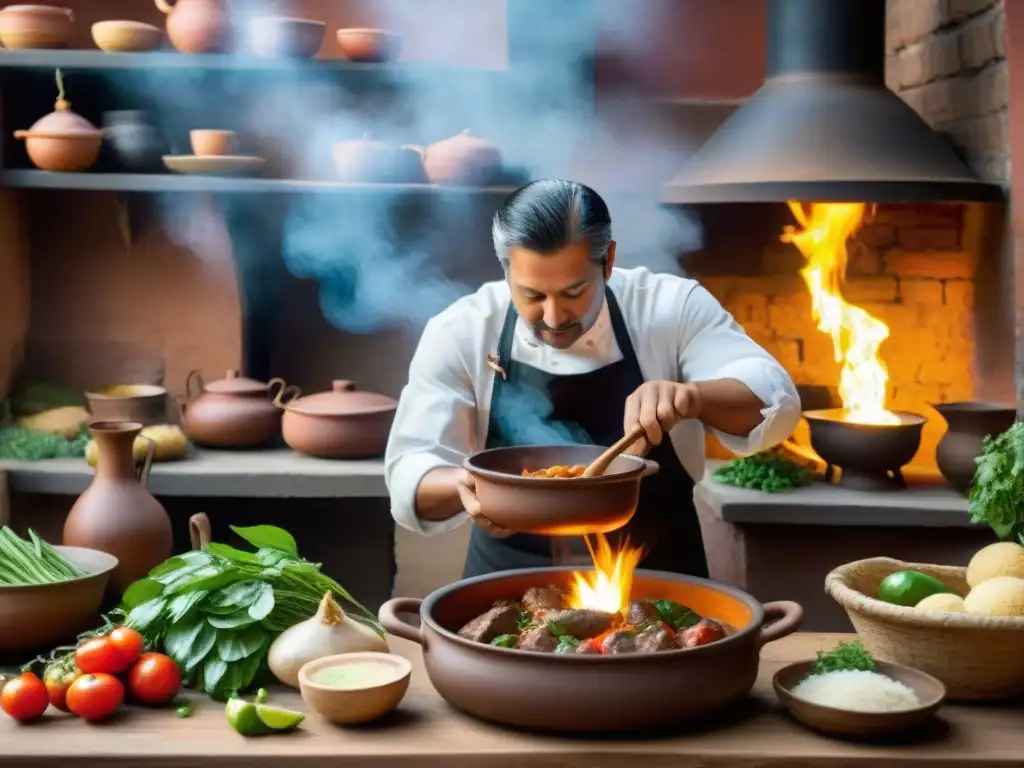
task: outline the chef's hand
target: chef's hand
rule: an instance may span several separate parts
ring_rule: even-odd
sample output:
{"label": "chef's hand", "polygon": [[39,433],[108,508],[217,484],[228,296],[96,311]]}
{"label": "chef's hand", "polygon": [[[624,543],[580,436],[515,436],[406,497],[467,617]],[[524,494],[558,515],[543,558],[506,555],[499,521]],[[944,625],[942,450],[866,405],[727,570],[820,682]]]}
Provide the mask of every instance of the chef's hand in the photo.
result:
{"label": "chef's hand", "polygon": [[511,536],[513,532],[496,525],[482,514],[481,505],[475,490],[475,480],[472,474],[466,470],[462,470],[457,483],[458,492],[464,508],[475,524],[488,534],[496,538],[504,538]]}
{"label": "chef's hand", "polygon": [[666,381],[651,381],[643,384],[626,399],[624,415],[624,434],[630,431],[638,423],[642,425],[645,436],[632,445],[626,452],[636,455],[644,455],[652,446],[659,445],[669,431],[684,419],[699,418],[702,407],[700,391],[695,384]]}

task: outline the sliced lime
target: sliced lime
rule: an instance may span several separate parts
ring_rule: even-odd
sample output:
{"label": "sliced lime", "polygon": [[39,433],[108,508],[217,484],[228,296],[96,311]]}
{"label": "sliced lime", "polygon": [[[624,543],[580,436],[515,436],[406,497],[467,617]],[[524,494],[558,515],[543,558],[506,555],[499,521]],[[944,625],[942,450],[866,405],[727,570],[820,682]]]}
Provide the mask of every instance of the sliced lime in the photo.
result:
{"label": "sliced lime", "polygon": [[287,731],[295,729],[305,718],[305,714],[294,711],[257,703],[254,706],[258,717],[264,726],[274,731]]}
{"label": "sliced lime", "polygon": [[232,728],[242,735],[247,736],[259,735],[267,733],[271,730],[263,721],[257,712],[257,705],[239,698],[233,698],[228,701],[225,710],[227,719]]}

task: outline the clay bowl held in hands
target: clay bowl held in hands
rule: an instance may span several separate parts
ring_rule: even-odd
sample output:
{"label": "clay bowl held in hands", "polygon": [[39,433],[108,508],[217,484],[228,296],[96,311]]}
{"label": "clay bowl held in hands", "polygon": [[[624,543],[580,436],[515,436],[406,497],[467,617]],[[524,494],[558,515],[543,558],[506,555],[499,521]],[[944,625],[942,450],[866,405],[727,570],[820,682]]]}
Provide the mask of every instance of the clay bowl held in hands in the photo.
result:
{"label": "clay bowl held in hands", "polygon": [[[412,668],[411,663],[403,657],[395,654],[374,652],[341,653],[311,661],[301,667],[298,674],[301,696],[308,706],[329,721],[343,725],[356,725],[370,722],[384,716],[399,704],[408,690]],[[319,681],[317,676],[329,670],[337,670],[337,680],[330,684]]]}
{"label": "clay bowl held in hands", "polygon": [[24,586],[0,586],[0,651],[6,652],[23,650],[52,645],[72,637],[92,625],[100,608],[111,574],[120,563],[115,556],[94,549],[55,545],[56,550],[70,562],[88,574],[80,578],[52,584]]}
{"label": "clay bowl held in hands", "polygon": [[641,479],[658,471],[658,463],[630,455],[620,455],[611,462],[603,476],[591,478],[576,477],[572,479],[524,477],[521,473],[556,466],[588,465],[607,450],[604,446],[578,445],[520,446],[485,450],[468,456],[463,465],[474,477],[483,515],[499,526],[516,532],[568,536],[612,532],[629,522],[636,510]]}
{"label": "clay bowl held in hands", "polygon": [[61,49],[69,46],[73,35],[74,15],[71,9],[39,4],[20,4],[7,6],[0,13],[0,43],[6,49]]}
{"label": "clay bowl held in hands", "polygon": [[384,30],[368,28],[344,28],[337,31],[337,40],[343,54],[349,61],[364,63],[382,63],[397,60],[400,56],[403,45],[403,38],[398,34]]}
{"label": "clay bowl held in hands", "polygon": [[[676,600],[702,615],[729,625],[733,631],[727,637],[702,647],[635,654],[573,654],[545,653],[495,647],[458,636],[459,628],[491,607],[496,600],[520,601],[528,588],[554,585],[567,590],[574,581],[572,568],[540,568],[505,572],[467,579],[434,591],[425,599],[393,598],[380,607],[379,619],[388,633],[424,645],[423,661],[430,681],[441,696],[456,709],[498,723],[536,730],[564,733],[630,731],[671,727],[720,711],[748,694],[758,676],[760,648],[798,630],[804,613],[797,603],[782,601],[763,605],[746,592],[708,580],[669,573],[641,570],[635,571],[630,598]],[[420,622],[408,617],[419,613]]]}
{"label": "clay bowl held in hands", "polygon": [[248,39],[249,47],[255,55],[263,57],[314,58],[321,48],[326,32],[326,24],[320,21],[296,18],[266,16],[253,19],[248,24]]}
{"label": "clay bowl held in hands", "polygon": [[140,22],[128,20],[108,20],[93,24],[91,30],[92,37],[97,47],[106,52],[134,52],[151,51],[161,47],[163,39],[163,30],[155,26]]}
{"label": "clay bowl held in hands", "polygon": [[906,666],[884,662],[876,662],[876,671],[913,689],[921,704],[913,709],[885,712],[868,712],[824,706],[797,697],[790,692],[810,671],[815,662],[807,661],[789,665],[779,670],[773,677],[773,687],[780,703],[795,719],[811,729],[833,736],[852,738],[868,738],[902,732],[921,725],[931,719],[941,707],[946,697],[946,689],[942,682],[928,674]]}

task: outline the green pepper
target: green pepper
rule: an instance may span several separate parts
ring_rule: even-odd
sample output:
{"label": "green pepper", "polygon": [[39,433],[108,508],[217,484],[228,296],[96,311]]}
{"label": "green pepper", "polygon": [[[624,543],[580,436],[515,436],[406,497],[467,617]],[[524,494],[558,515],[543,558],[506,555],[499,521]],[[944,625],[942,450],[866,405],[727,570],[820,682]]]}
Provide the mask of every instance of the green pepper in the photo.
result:
{"label": "green pepper", "polygon": [[515,648],[517,645],[517,635],[511,634],[504,634],[496,637],[489,643],[493,646],[505,648]]}

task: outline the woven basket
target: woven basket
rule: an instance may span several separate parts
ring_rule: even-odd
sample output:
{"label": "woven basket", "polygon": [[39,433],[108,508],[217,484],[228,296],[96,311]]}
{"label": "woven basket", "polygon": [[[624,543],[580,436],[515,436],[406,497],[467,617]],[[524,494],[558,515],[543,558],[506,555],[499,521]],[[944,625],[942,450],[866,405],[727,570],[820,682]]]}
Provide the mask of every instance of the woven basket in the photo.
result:
{"label": "woven basket", "polygon": [[1024,694],[1024,617],[987,617],[964,614],[932,613],[886,603],[869,596],[876,594],[880,582],[891,573],[902,570],[914,570],[933,576],[965,596],[969,590],[965,576],[966,568],[909,563],[887,558],[872,558],[849,563],[830,572],[825,581],[825,591],[845,609],[864,647],[877,659],[909,666],[935,676],[947,686],[947,699],[962,701],[985,701],[1002,699]]}

